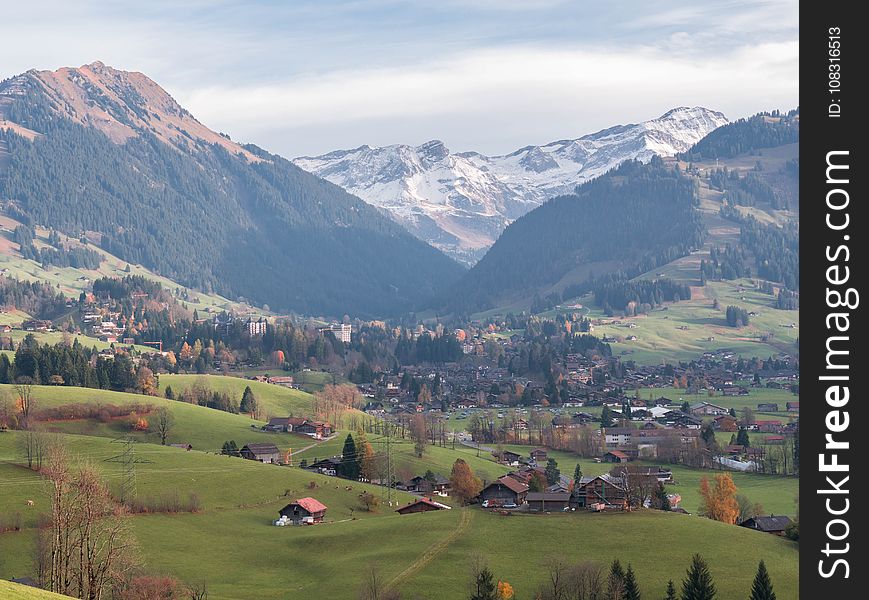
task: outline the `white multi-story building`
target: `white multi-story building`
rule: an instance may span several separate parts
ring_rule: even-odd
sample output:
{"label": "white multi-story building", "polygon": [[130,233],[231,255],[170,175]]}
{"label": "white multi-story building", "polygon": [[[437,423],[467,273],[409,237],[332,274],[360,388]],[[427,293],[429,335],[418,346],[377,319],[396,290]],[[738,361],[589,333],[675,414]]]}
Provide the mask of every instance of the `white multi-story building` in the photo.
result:
{"label": "white multi-story building", "polygon": [[352,325],[348,324],[333,324],[331,325],[320,329],[321,332],[326,332],[328,331],[332,333],[338,341],[349,344],[351,341]]}

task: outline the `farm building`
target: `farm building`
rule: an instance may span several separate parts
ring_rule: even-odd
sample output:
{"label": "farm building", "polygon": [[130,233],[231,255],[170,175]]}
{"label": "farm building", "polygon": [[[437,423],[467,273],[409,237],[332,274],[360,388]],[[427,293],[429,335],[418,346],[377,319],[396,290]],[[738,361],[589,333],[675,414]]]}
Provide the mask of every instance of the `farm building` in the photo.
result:
{"label": "farm building", "polygon": [[787,402],[786,404],[786,408],[787,412],[799,412],[799,404],[801,404],[797,401],[798,402]]}
{"label": "farm building", "polygon": [[285,517],[295,524],[310,523],[322,523],[324,519],[327,507],[317,500],[310,497],[305,497],[290,503],[279,511],[280,517]]}
{"label": "farm building", "polygon": [[434,493],[440,495],[448,495],[450,488],[450,480],[440,475],[435,474],[433,477],[427,478],[423,476],[416,476],[405,483],[402,487],[409,492],[423,494],[429,494]]}
{"label": "farm building", "polygon": [[498,452],[496,451],[492,453],[497,461],[503,464],[514,466],[518,466],[520,462],[521,455],[512,451],[504,450],[505,451]]}
{"label": "farm building", "polygon": [[416,500],[396,510],[400,515],[448,509],[452,509],[450,506],[437,502],[431,500],[423,497]]}
{"label": "farm building", "polygon": [[281,453],[275,444],[268,443],[253,443],[245,445],[241,448],[240,453],[241,457],[249,460],[253,460],[265,463],[277,463],[281,462]]}
{"label": "farm building", "polygon": [[530,456],[531,460],[540,463],[546,463],[548,456],[546,448],[535,448],[530,452]]}
{"label": "farm building", "polygon": [[791,518],[784,516],[777,516],[772,515],[768,516],[761,516],[750,518],[742,522],[740,526],[775,535],[783,535],[788,526],[792,524]]}
{"label": "farm building", "polygon": [[478,496],[480,501],[488,501],[492,504],[497,505],[502,505],[512,503],[519,505],[524,504],[528,490],[528,486],[514,478],[505,476],[487,485]]}
{"label": "farm building", "polygon": [[691,405],[689,411],[691,415],[698,416],[715,416],[727,414],[729,412],[726,408],[707,402],[700,402]]}
{"label": "farm building", "polygon": [[588,507],[595,504],[602,504],[605,508],[624,509],[627,505],[626,492],[620,478],[614,477],[608,474],[594,477],[583,477],[580,482],[571,499],[571,503],[575,503],[579,507]]}
{"label": "farm building", "polygon": [[766,402],[768,403],[757,403],[757,410],[761,412],[778,412],[779,408],[778,403],[772,403]]}
{"label": "farm building", "polygon": [[525,497],[530,511],[560,511],[568,508],[571,497],[569,490],[564,492],[529,492]]}
{"label": "farm building", "polygon": [[173,443],[175,444],[170,444],[170,447],[178,448],[183,449],[186,451],[189,451],[193,449],[192,445],[188,443]]}
{"label": "farm building", "polygon": [[617,463],[628,462],[630,459],[628,455],[621,451],[617,450],[612,450],[603,455],[602,461],[608,463]]}

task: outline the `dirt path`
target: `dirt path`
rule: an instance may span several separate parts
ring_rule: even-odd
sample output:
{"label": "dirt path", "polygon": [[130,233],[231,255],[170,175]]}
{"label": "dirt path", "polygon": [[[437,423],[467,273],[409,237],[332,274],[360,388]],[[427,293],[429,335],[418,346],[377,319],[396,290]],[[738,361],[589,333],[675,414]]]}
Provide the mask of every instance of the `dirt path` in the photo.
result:
{"label": "dirt path", "polygon": [[472,519],[472,509],[468,508],[458,509],[462,512],[459,524],[446,538],[437,542],[428,548],[420,557],[401,572],[389,583],[389,587],[393,588],[420,571],[426,566],[435,558],[446,549],[467,530]]}

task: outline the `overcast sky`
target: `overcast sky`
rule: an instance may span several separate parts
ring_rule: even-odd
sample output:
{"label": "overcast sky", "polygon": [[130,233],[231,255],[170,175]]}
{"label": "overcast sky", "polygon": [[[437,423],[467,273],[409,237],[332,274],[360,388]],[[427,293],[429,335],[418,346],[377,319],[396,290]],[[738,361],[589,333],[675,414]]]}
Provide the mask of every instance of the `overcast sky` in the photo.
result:
{"label": "overcast sky", "polygon": [[674,107],[700,105],[722,111],[732,119],[775,108],[788,109],[798,105],[798,4],[797,0],[672,2],[660,0],[346,0],[22,0],[7,3],[0,18],[0,79],[28,70],[76,66],[98,60],[119,69],[140,71],[153,78],[207,126],[288,157],[317,154],[339,148],[442,140],[453,150],[503,154],[523,146],[583,135],[612,125],[654,118]]}

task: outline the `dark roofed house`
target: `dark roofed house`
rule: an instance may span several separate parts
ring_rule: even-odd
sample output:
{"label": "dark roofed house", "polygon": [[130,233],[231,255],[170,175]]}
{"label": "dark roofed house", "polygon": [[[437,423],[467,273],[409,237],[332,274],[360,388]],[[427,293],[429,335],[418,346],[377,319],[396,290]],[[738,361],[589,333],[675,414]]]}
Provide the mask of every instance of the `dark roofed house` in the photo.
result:
{"label": "dark roofed house", "polygon": [[548,454],[546,448],[536,448],[530,451],[530,458],[534,461],[538,463],[542,463],[547,461]]}
{"label": "dark roofed house", "polygon": [[786,516],[777,516],[771,515],[769,516],[761,516],[750,518],[742,522],[740,526],[780,536],[784,535],[785,531],[788,526],[792,524],[792,520]]}
{"label": "dark roofed house", "polygon": [[777,403],[766,402],[768,403],[757,403],[757,410],[763,412],[778,412],[779,407]]}
{"label": "dark roofed house", "polygon": [[308,523],[306,524],[322,523],[324,519],[327,507],[317,500],[310,497],[305,497],[290,503],[280,510],[279,513],[282,517],[286,517],[295,524]]}
{"label": "dark roofed house", "polygon": [[522,455],[511,451],[505,450],[500,452],[496,451],[492,453],[498,462],[508,465],[518,466]]}
{"label": "dark roofed house", "polygon": [[795,402],[786,402],[786,408],[787,412],[799,412],[799,404],[801,404],[797,401]]}
{"label": "dark roofed house", "polygon": [[331,457],[325,459],[317,460],[307,466],[306,469],[330,476],[337,476],[338,468],[341,462],[341,457]]}
{"label": "dark roofed house", "polygon": [[450,509],[452,508],[450,506],[434,501],[428,498],[422,497],[396,510],[400,515],[409,514],[439,510]]}
{"label": "dark roofed house", "polygon": [[267,443],[251,443],[242,447],[239,454],[244,458],[250,460],[254,460],[265,463],[281,463],[281,453],[275,444]]}
{"label": "dark roofed house", "polygon": [[450,488],[450,481],[445,477],[436,473],[433,478],[428,479],[423,476],[416,476],[404,484],[404,488],[409,492],[423,494],[428,494],[435,493],[439,495],[448,495]]}
{"label": "dark roofed house", "polygon": [[488,501],[493,505],[502,505],[512,503],[519,505],[524,504],[528,489],[527,485],[509,476],[505,476],[486,486],[480,493],[478,497],[481,501]]}
{"label": "dark roofed house", "polygon": [[525,497],[530,511],[561,511],[568,508],[571,497],[571,492],[566,491],[564,492],[529,492]]}
{"label": "dark roofed house", "polygon": [[578,489],[574,489],[571,503],[579,507],[589,508],[598,507],[598,509],[623,509],[627,507],[626,491],[620,477],[605,474],[600,476],[590,477],[582,477]]}

